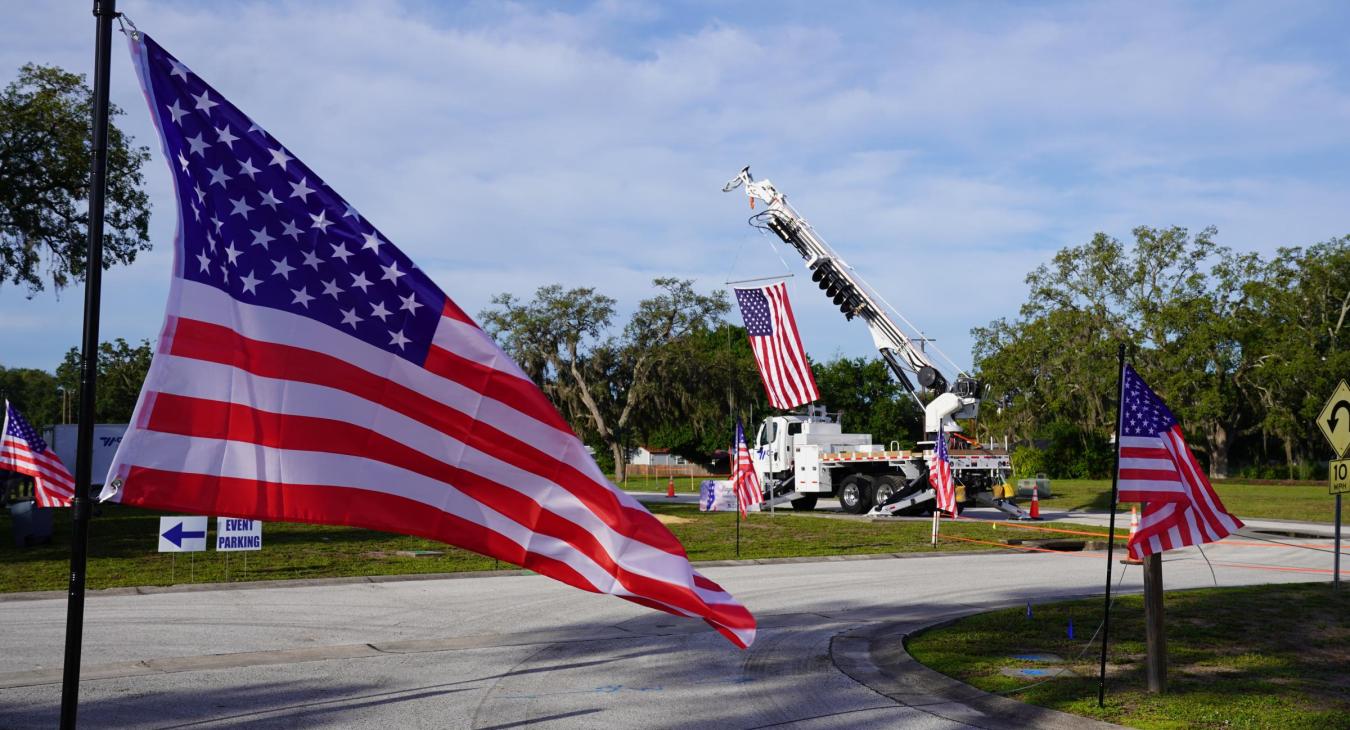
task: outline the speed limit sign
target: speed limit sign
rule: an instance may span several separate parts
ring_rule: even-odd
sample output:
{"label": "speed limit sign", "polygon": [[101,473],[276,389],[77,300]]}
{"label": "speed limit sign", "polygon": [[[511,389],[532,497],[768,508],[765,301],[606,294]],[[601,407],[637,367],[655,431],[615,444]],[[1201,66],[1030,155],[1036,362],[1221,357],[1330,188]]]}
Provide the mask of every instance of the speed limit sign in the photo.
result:
{"label": "speed limit sign", "polygon": [[1337,494],[1350,492],[1350,459],[1342,459],[1329,461],[1329,477],[1330,487],[1329,492],[1332,494]]}

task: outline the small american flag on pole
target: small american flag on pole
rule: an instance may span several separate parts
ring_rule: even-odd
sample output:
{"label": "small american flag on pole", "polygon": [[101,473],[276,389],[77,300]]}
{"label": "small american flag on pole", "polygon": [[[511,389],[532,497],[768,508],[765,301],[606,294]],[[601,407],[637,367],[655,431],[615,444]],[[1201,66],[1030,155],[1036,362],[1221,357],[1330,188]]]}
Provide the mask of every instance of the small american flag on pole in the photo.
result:
{"label": "small american flag on pole", "polygon": [[735,292],[749,339],[771,406],[781,409],[790,409],[819,399],[819,392],[797,331],[785,283],[781,282],[769,286],[746,289],[736,288]]}
{"label": "small american flag on pole", "polygon": [[946,437],[940,425],[936,445],[934,462],[931,472],[931,483],[936,493],[936,508],[953,516],[957,516],[956,492],[954,478],[946,445]]}
{"label": "small american flag on pole", "polygon": [[1122,393],[1119,424],[1119,501],[1145,502],[1139,528],[1130,538],[1127,549],[1134,559],[1184,546],[1219,541],[1244,525],[1226,510],[1185,441],[1180,425],[1168,408],[1128,363],[1122,374]]}
{"label": "small american flag on pole", "polygon": [[60,460],[17,409],[6,400],[3,425],[0,429],[0,467],[34,478],[34,496],[39,507],[65,507],[70,505],[75,492],[74,478]]}
{"label": "small american flag on pole", "polygon": [[131,52],[175,182],[179,209],[174,265],[164,328],[128,430],[110,468],[102,499],[152,508],[267,520],[351,525],[436,539],[507,561],[584,590],[609,594],[679,616],[701,618],[736,644],[747,647],[756,635],[754,617],[719,586],[693,570],[679,541],[638,502],[609,483],[556,409],[509,357],[411,260],[282,144],[146,35],[132,33]]}
{"label": "small american flag on pole", "polygon": [[744,518],[749,507],[762,503],[762,487],[751,458],[744,432],[742,423],[738,418],[736,430],[735,461],[733,472],[733,487],[737,497],[738,509]]}

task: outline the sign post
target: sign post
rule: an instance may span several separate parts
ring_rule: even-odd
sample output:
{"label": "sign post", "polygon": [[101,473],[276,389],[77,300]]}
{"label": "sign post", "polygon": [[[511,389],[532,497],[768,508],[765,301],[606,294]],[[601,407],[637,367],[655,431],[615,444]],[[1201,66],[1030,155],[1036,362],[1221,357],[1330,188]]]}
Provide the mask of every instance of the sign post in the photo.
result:
{"label": "sign post", "polygon": [[1342,494],[1350,490],[1350,459],[1344,458],[1350,446],[1350,389],[1345,380],[1341,380],[1317,417],[1317,423],[1338,458],[1329,462],[1329,492],[1335,495],[1335,521],[1334,536],[1333,589],[1339,592],[1340,582],[1340,563]]}

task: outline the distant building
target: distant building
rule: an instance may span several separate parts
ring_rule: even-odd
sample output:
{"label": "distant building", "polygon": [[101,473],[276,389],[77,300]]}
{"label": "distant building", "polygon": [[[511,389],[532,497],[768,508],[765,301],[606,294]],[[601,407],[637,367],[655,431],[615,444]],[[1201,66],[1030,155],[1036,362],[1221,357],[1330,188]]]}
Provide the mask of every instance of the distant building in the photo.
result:
{"label": "distant building", "polygon": [[639,446],[629,454],[629,464],[637,466],[673,466],[678,465],[682,466],[688,463],[684,458],[672,453],[669,448]]}

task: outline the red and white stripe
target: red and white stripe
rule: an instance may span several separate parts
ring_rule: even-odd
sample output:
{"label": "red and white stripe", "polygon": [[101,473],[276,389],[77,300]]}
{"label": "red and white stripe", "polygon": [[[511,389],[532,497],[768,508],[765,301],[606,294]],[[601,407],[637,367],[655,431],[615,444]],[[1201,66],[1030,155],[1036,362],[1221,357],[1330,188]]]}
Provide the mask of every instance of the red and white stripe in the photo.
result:
{"label": "red and white stripe", "polygon": [[279,310],[241,303],[215,288],[175,278],[165,328],[132,421],[111,467],[102,498],[146,507],[270,520],[345,524],[436,539],[517,564],[582,589],[609,594],[678,615],[700,617],[741,647],[754,640],[755,618],[722,589],[693,570],[676,538],[635,500],[611,485],[551,404],[484,332],[450,302],[445,309],[423,368],[316,321]]}
{"label": "red and white stripe", "polygon": [[738,425],[738,442],[736,446],[736,462],[733,474],[733,483],[741,516],[745,517],[749,508],[762,502],[762,488],[743,434]]}
{"label": "red and white stripe", "polygon": [[785,283],[781,282],[761,288],[769,305],[773,333],[767,336],[751,336],[749,340],[765,386],[770,405],[776,408],[788,409],[818,400],[820,395],[797,330]]}
{"label": "red and white stripe", "polygon": [[8,415],[9,409],[7,401],[3,427],[0,427],[0,467],[33,478],[34,482],[34,499],[39,507],[69,507],[75,493],[74,477],[50,448],[40,452],[34,451],[28,441],[10,432]]}
{"label": "red and white stripe", "polygon": [[1140,559],[1146,555],[1185,546],[1220,540],[1243,526],[1242,522],[1227,512],[1184,439],[1179,424],[1155,437],[1122,437],[1120,445],[1119,500],[1145,502],[1139,530],[1131,537],[1128,545],[1131,558]]}

